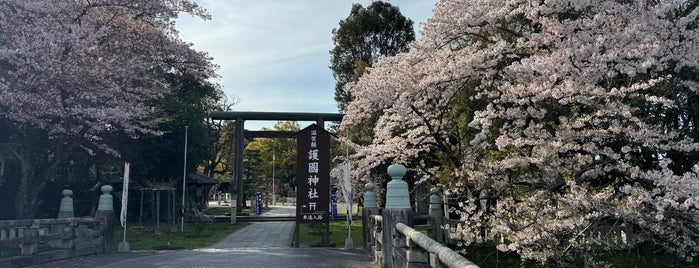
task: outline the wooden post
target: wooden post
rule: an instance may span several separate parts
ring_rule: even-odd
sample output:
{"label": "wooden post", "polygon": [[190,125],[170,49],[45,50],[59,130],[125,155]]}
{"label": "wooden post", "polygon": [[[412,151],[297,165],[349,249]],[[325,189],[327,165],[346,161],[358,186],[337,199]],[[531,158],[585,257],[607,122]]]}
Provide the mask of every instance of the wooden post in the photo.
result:
{"label": "wooden post", "polygon": [[142,226],[143,207],[144,191],[142,188],[140,191],[140,198],[139,221],[139,225]]}
{"label": "wooden post", "polygon": [[296,248],[300,247],[300,240],[299,242],[300,236],[300,225],[297,220],[297,222],[295,222],[295,225],[293,238],[292,247]]}
{"label": "wooden post", "polygon": [[232,194],[230,212],[230,223],[232,224],[236,224],[237,222],[237,199],[238,201],[236,194]]}
{"label": "wooden post", "polygon": [[387,184],[386,195],[386,207],[382,212],[382,223],[383,229],[382,234],[383,246],[382,244],[383,262],[382,267],[400,267],[394,264],[394,257],[393,259],[394,246],[403,246],[406,242],[394,241],[394,238],[397,237],[395,227],[397,223],[402,223],[411,227],[414,225],[414,213],[410,206],[408,186],[406,182],[402,180],[407,171],[404,165],[395,164],[388,167],[388,173],[392,180]]}
{"label": "wooden post", "polygon": [[244,120],[242,117],[238,117],[235,119],[234,140],[234,177],[236,189],[232,189],[232,194],[236,194],[238,206],[236,212],[242,212],[242,209],[245,205],[243,197],[244,196],[243,177],[243,170],[244,144]]}
{"label": "wooden post", "polygon": [[156,192],[156,224],[154,233],[156,234],[160,234],[161,233],[160,228],[160,198],[161,200],[160,193],[161,190],[159,188]]}

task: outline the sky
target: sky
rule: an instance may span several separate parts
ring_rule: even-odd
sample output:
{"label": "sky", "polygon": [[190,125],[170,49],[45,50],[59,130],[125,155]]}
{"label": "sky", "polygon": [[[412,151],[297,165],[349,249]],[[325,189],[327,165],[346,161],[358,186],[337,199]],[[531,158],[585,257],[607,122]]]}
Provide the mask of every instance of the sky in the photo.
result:
{"label": "sky", "polygon": [[[214,81],[219,83],[229,99],[235,98],[239,103],[233,107],[233,111],[300,112],[338,113],[336,102],[333,98],[335,82],[330,69],[330,51],[334,46],[332,40],[332,30],[339,27],[339,21],[348,17],[353,3],[359,3],[366,7],[372,1],[320,0],[198,0],[198,4],[207,9],[212,17],[211,21],[183,14],[176,23],[182,40],[192,44],[195,49],[207,52],[219,67],[218,73],[220,77]],[[438,0],[393,0],[387,2],[399,7],[402,14],[413,21],[417,36],[423,22],[432,15],[432,9]],[[275,122],[265,121],[246,121],[245,126],[247,130],[258,130],[263,127],[272,128]],[[312,122],[299,122],[302,127]]]}

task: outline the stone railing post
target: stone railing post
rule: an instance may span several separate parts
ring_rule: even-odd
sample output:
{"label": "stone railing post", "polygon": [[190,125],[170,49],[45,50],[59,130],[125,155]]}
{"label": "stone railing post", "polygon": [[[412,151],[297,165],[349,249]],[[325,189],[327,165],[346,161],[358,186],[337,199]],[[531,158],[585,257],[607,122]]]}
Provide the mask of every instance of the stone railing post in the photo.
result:
{"label": "stone railing post", "polygon": [[25,239],[20,245],[21,251],[21,255],[36,255],[39,251],[38,244],[39,240],[40,242],[38,229],[39,225],[36,220],[27,220],[32,221],[31,225],[25,227],[18,230],[17,237],[21,237]]}
{"label": "stone railing post", "polygon": [[399,222],[411,227],[414,225],[414,213],[410,205],[408,185],[402,179],[408,170],[402,164],[394,164],[389,166],[387,171],[392,180],[387,184],[386,193],[386,207],[382,210],[383,242],[382,248],[383,258],[383,263],[382,267],[400,267],[393,263],[394,246],[404,247],[405,241],[394,241],[394,237],[400,237],[396,230],[395,225]]}
{"label": "stone railing post", "polygon": [[376,196],[374,190],[375,187],[373,183],[370,182],[365,185],[364,201],[364,205],[362,213],[362,222],[363,228],[364,248],[370,250],[373,243],[372,234],[373,231],[371,227],[373,224],[373,215],[379,215],[379,210],[376,203]]}
{"label": "stone railing post", "polygon": [[104,185],[100,188],[103,193],[99,198],[98,208],[95,214],[95,218],[99,219],[102,223],[101,227],[102,237],[102,251],[106,253],[111,251],[111,249],[113,238],[114,211],[113,206],[113,198],[110,192],[114,189],[109,185]]}
{"label": "stone railing post", "polygon": [[69,218],[74,217],[74,207],[73,200],[71,197],[73,193],[70,189],[65,189],[62,193],[64,197],[61,200],[59,208],[58,217],[59,218]]}
{"label": "stone railing post", "polygon": [[382,251],[383,247],[383,242],[382,215],[375,215],[368,220],[370,225],[372,246],[370,247],[370,251],[374,257],[374,263],[375,267],[382,267],[383,263],[383,259],[384,255]]}
{"label": "stone railing post", "polygon": [[[411,267],[411,264],[423,265],[424,266],[429,266],[430,262],[430,256],[429,252],[421,247],[416,243],[412,237],[406,235],[405,241],[407,249],[406,252],[406,257],[405,259],[407,263],[406,267]],[[430,267],[440,267],[439,263],[435,263],[438,264]]]}
{"label": "stone railing post", "polygon": [[444,216],[443,207],[441,202],[441,198],[439,194],[439,189],[435,188],[431,188],[430,192],[431,192],[429,208],[429,215],[432,219],[433,229],[433,239],[440,243],[444,243],[444,228],[443,224],[444,220]]}

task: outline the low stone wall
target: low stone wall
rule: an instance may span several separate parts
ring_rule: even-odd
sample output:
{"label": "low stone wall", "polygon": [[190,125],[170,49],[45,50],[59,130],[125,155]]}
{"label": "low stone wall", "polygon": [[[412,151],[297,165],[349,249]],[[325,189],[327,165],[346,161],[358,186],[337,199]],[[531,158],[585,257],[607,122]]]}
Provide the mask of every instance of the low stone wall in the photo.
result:
{"label": "low stone wall", "polygon": [[13,267],[22,267],[30,265],[35,265],[57,260],[99,253],[105,253],[111,250],[113,225],[114,221],[113,198],[110,193],[113,187],[104,184],[100,189],[103,193],[99,198],[97,210],[94,217],[74,217],[72,194],[71,190],[64,189],[57,219],[33,219],[0,221],[0,254],[11,257],[0,257],[0,268]]}
{"label": "low stone wall", "polygon": [[[377,207],[373,182],[365,185],[363,222],[365,247],[373,254],[375,267],[407,267],[458,267],[477,268],[477,265],[442,244],[448,234],[443,228],[445,217],[438,188],[431,189],[428,215],[415,215],[410,205],[408,187],[402,179],[407,170],[404,166],[395,164],[388,167],[388,173],[392,180],[387,184],[385,208],[381,209]],[[429,237],[412,228],[414,227],[427,232]]]}
{"label": "low stone wall", "polygon": [[90,217],[82,218],[39,219],[27,220],[14,220],[0,221],[0,247],[6,250],[18,250],[20,255],[0,259],[0,267],[19,267],[29,265],[34,265],[56,260],[103,252],[110,246],[104,245],[105,241],[102,231],[107,227],[105,223],[99,219]]}

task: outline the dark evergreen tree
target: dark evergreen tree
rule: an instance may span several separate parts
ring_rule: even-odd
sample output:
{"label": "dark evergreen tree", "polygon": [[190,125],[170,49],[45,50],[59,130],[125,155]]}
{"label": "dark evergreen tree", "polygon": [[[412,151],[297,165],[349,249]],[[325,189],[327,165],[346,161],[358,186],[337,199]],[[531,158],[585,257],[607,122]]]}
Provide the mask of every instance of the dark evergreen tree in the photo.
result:
{"label": "dark evergreen tree", "polygon": [[194,173],[199,165],[209,160],[212,149],[219,137],[218,129],[210,124],[209,115],[223,95],[222,91],[216,85],[193,80],[191,76],[185,75],[173,75],[167,74],[167,80],[171,86],[171,94],[167,95],[164,100],[154,106],[158,113],[163,119],[159,129],[163,132],[161,136],[145,136],[139,139],[137,148],[133,148],[133,154],[125,156],[131,157],[133,171],[145,179],[165,181],[181,178],[183,160],[185,133],[187,137],[187,171]]}
{"label": "dark evergreen tree", "polygon": [[333,75],[336,81],[335,97],[339,110],[345,112],[348,103],[353,99],[347,88],[348,83],[356,80],[381,56],[391,56],[408,50],[409,44],[415,37],[412,20],[404,17],[400,12],[399,8],[383,1],[375,1],[366,8],[359,4],[354,4],[349,15],[346,19],[339,22],[339,28],[333,30],[333,41],[335,46],[330,52]]}

